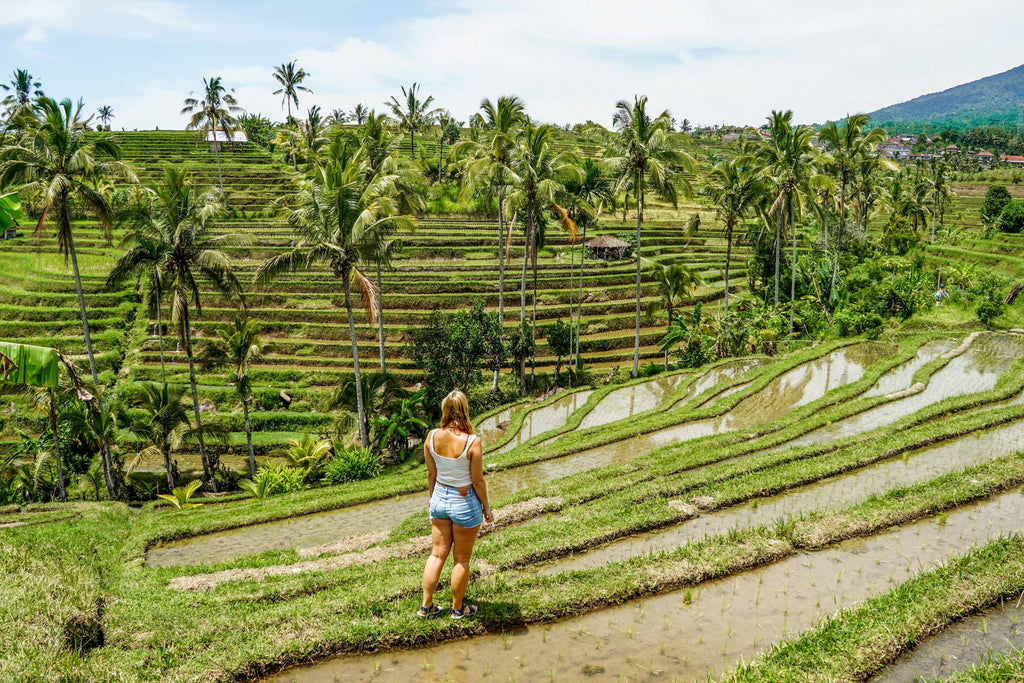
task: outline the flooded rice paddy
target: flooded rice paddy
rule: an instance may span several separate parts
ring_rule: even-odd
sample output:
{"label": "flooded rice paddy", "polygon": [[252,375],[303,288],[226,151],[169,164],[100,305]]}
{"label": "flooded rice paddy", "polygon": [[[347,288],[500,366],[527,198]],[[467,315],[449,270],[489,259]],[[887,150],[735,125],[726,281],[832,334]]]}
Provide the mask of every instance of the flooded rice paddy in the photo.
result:
{"label": "flooded rice paddy", "polygon": [[505,444],[491,452],[499,453],[508,451],[536,436],[563,425],[571,414],[584,405],[594,390],[582,390],[570,393],[545,406],[533,410],[524,417],[522,425],[515,435]]}
{"label": "flooded rice paddy", "polygon": [[1020,601],[1015,597],[1003,603],[961,620],[922,642],[915,648],[899,656],[893,664],[871,679],[872,683],[896,683],[943,678],[985,662],[990,657],[1014,653],[1024,648],[1024,626],[1019,623],[1022,612]]}
{"label": "flooded rice paddy", "polygon": [[[999,336],[992,335],[978,338],[965,353],[951,360],[931,377],[925,388],[916,394],[889,402],[805,434],[783,445],[785,447],[824,443],[855,435],[886,425],[946,398],[991,390],[1002,375],[1006,373],[1016,360],[1024,354],[1024,338],[1015,336]],[[903,373],[901,367],[882,379]],[[920,350],[915,362],[921,358]]]}
{"label": "flooded rice paddy", "polygon": [[839,510],[895,488],[921,483],[942,475],[1024,450],[1024,423],[1016,422],[906,453],[901,456],[840,475],[824,479],[774,496],[708,513],[674,526],[644,534],[640,534],[549,563],[541,571],[549,574],[568,570],[600,566],[607,563],[674,547],[710,536],[722,534],[734,529],[747,529],[772,523],[778,519],[812,511]]}
{"label": "flooded rice paddy", "polygon": [[[865,343],[841,349],[792,369],[769,382],[761,392],[742,401],[724,416],[683,424],[579,452],[572,455],[488,474],[489,497],[496,502],[522,488],[550,481],[588,469],[628,462],[661,446],[711,434],[754,426],[770,419],[777,419],[796,407],[820,398],[828,391],[859,379],[871,364],[892,352],[892,345]],[[237,557],[269,550],[284,550],[317,545],[342,538],[388,529],[426,508],[426,493],[417,493],[321,513],[299,516],[196,537],[155,547],[148,552],[146,560],[149,566],[169,566],[221,562]],[[576,392],[537,411],[551,409],[545,417],[539,417],[534,430],[568,409],[569,405],[582,406],[590,392]],[[729,376],[718,374],[715,382],[711,376],[702,378],[709,389]],[[739,373],[743,365],[718,367],[715,371]]]}
{"label": "flooded rice paddy", "polygon": [[280,683],[296,681],[307,683],[344,680],[505,681],[633,680],[655,676],[682,681],[699,680],[726,672],[742,659],[748,660],[783,639],[806,629],[835,611],[858,603],[997,536],[1020,532],[1024,523],[1024,497],[1016,490],[983,502],[951,511],[939,522],[931,518],[867,538],[851,540],[825,550],[798,554],[773,564],[688,589],[645,598],[562,621],[422,648],[335,658],[318,664],[286,671],[271,679]]}

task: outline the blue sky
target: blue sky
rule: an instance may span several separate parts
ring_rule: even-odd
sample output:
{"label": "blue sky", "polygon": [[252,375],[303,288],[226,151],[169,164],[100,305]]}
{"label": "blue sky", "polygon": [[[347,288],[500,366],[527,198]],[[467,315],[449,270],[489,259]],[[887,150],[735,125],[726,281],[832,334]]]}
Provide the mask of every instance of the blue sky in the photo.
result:
{"label": "blue sky", "polygon": [[412,81],[464,121],[484,98],[510,93],[522,96],[534,118],[561,124],[591,119],[608,125],[615,101],[646,93],[654,106],[697,123],[758,123],[774,108],[793,108],[799,121],[814,122],[852,112],[869,110],[1012,68],[1024,62],[1019,33],[1024,24],[1024,3],[1014,0],[975,0],[967,13],[963,3],[946,0],[863,0],[857,4],[817,0],[637,0],[629,3],[588,0],[489,2],[482,0],[385,1],[381,2],[306,0],[288,3],[198,2],[185,0],[0,0],[0,21],[6,38],[0,46],[0,75],[6,80],[15,68],[28,68],[52,97],[84,97],[90,110],[104,103],[114,107],[116,128],[182,128],[181,101],[207,76],[220,75],[245,108],[277,120],[284,118],[271,76],[272,66],[295,58],[310,74],[300,107],[350,108],[358,101],[375,108]]}

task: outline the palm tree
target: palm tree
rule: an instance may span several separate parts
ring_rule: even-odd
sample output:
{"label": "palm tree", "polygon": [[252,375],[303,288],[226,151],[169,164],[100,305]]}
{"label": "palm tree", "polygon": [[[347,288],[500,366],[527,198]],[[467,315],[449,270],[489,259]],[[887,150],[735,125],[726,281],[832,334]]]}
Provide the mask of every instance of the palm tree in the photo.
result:
{"label": "palm tree", "polygon": [[251,396],[251,385],[248,373],[250,364],[258,359],[268,350],[259,335],[257,323],[246,315],[240,313],[235,315],[233,322],[219,325],[217,329],[218,340],[206,345],[199,357],[204,371],[220,368],[230,368],[233,374],[232,382],[236,393],[241,401],[248,451],[251,476],[256,477],[256,466],[249,413],[249,403]]}
{"label": "palm tree", "polygon": [[936,220],[940,230],[943,226],[943,220],[945,209],[956,193],[952,191],[949,181],[949,163],[933,157],[928,167],[928,175],[924,178],[925,198],[931,201],[932,224],[931,235],[931,243],[935,243],[936,233]]}
{"label": "palm tree", "polygon": [[[615,134],[611,141],[606,162],[617,176],[615,187],[617,193],[632,192],[636,199],[637,214],[636,249],[636,308],[633,377],[638,376],[640,333],[642,267],[641,239],[646,193],[649,188],[663,199],[677,206],[678,196],[675,168],[693,169],[693,159],[675,147],[671,138],[671,116],[667,110],[653,118],[647,112],[647,96],[636,96],[632,105],[624,100],[617,102],[614,116]],[[689,187],[683,177],[681,186],[688,191]]]}
{"label": "palm tree", "polygon": [[[648,315],[652,315],[659,310],[666,309],[668,316],[668,326],[672,328],[674,310],[686,299],[690,297],[694,288],[704,283],[701,276],[695,271],[683,264],[673,264],[667,267],[659,263],[654,263],[651,268],[651,274],[658,286],[660,299],[648,304]],[[664,368],[668,370],[668,349],[666,348],[664,358]]]}
{"label": "palm tree", "polygon": [[217,139],[217,130],[222,129],[228,141],[232,139],[233,128],[239,124],[234,115],[243,111],[233,94],[234,90],[228,91],[223,85],[220,77],[203,78],[203,90],[198,100],[192,94],[184,100],[184,106],[180,113],[193,115],[185,129],[198,131],[201,138],[205,138],[207,133],[213,132],[213,143],[218,169],[220,196],[224,197],[223,180],[219,156],[220,143]]}
{"label": "palm tree", "polygon": [[[556,212],[562,225],[568,232],[570,241],[576,240],[576,226],[565,209],[556,203],[556,198],[564,189],[564,182],[579,175],[573,154],[564,151],[556,152],[551,145],[552,127],[545,125],[536,127],[529,122],[516,139],[515,145],[510,151],[507,170],[509,183],[513,189],[508,198],[510,205],[524,211],[526,228],[520,298],[520,327],[525,319],[526,295],[526,280],[528,265],[532,260],[534,285],[531,333],[534,345],[536,338],[537,255],[541,242],[537,230],[537,217],[539,212],[552,209]],[[525,388],[525,365],[520,363],[521,388]]]}
{"label": "palm tree", "polygon": [[[589,225],[596,225],[598,218],[606,206],[615,207],[615,196],[613,179],[608,176],[595,159],[587,157],[582,159],[579,169],[580,174],[578,178],[571,178],[565,182],[566,207],[575,223],[583,228],[582,242],[586,242],[586,230]],[[574,340],[577,366],[580,359],[579,353],[585,248],[580,248],[578,296],[576,300],[576,318]],[[575,249],[570,250],[570,323],[572,319],[572,273]]]}
{"label": "palm tree", "polygon": [[160,455],[164,461],[169,491],[176,486],[175,469],[171,454],[178,449],[187,438],[197,434],[189,421],[184,388],[179,386],[170,386],[165,383],[159,384],[146,382],[140,384],[141,392],[134,397],[132,406],[144,412],[142,416],[127,427],[132,433],[150,444],[149,448]]}
{"label": "palm tree", "polygon": [[109,131],[110,127],[109,123],[110,119],[114,118],[113,109],[110,105],[103,105],[97,109],[97,114],[103,126]]}
{"label": "palm tree", "polygon": [[[494,102],[485,98],[479,107],[484,114],[481,118],[489,135],[485,142],[466,140],[453,147],[453,156],[470,158],[466,168],[464,191],[471,192],[484,185],[497,192],[498,204],[499,326],[504,327],[504,218],[505,198],[508,187],[508,166],[510,154],[515,142],[515,131],[526,121],[523,102],[517,96],[501,96]],[[493,388],[497,389],[497,374]]]}
{"label": "palm tree", "polygon": [[776,216],[774,304],[778,306],[779,294],[781,242],[788,226],[792,232],[791,301],[795,300],[796,262],[796,232],[794,222],[796,214],[804,199],[820,183],[816,172],[815,149],[812,143],[814,132],[810,126],[793,126],[791,110],[783,112],[773,111],[768,119],[769,141],[756,150],[763,164],[763,172],[773,186],[773,196],[769,213]]}
{"label": "palm tree", "polygon": [[185,172],[169,167],[165,171],[165,182],[157,191],[157,201],[153,209],[157,216],[156,220],[166,223],[171,241],[165,247],[167,256],[160,265],[162,281],[166,282],[171,298],[172,321],[176,323],[187,354],[197,441],[204,470],[204,480],[212,485],[219,458],[206,453],[203,437],[204,431],[200,416],[191,329],[191,310],[194,305],[196,316],[203,315],[199,281],[207,282],[226,297],[241,300],[241,287],[232,269],[230,259],[220,248],[227,245],[247,243],[247,239],[235,234],[212,234],[212,221],[219,213],[223,206],[212,192],[203,192],[193,184],[189,175]]}
{"label": "palm tree", "polygon": [[108,135],[85,135],[89,119],[82,119],[83,102],[74,107],[67,98],[59,103],[43,95],[32,105],[31,114],[24,117],[25,135],[19,140],[0,149],[0,187],[20,184],[22,189],[39,195],[42,211],[35,230],[38,235],[49,213],[56,212],[58,246],[66,261],[70,259],[74,276],[87,355],[94,384],[99,384],[92,347],[72,227],[72,204],[88,212],[98,220],[104,237],[109,241],[112,228],[112,210],[105,196],[94,188],[94,182],[102,178],[121,177],[133,182],[137,179],[129,168],[119,160],[120,149]]}
{"label": "palm tree", "polygon": [[371,111],[362,104],[358,102],[354,107],[350,115],[352,122],[353,122],[360,126],[365,123]]}
{"label": "palm tree", "polygon": [[119,441],[119,422],[121,415],[120,407],[113,401],[73,402],[61,415],[61,420],[71,425],[74,431],[89,445],[90,449],[100,454],[103,466],[104,480],[110,500],[120,500],[123,486],[123,473],[120,466],[115,466],[112,454],[112,446]]}
{"label": "palm tree", "polygon": [[144,274],[148,276],[150,288],[147,292],[147,310],[155,310],[161,369],[161,382],[166,383],[162,316],[163,288],[161,281],[163,274],[162,267],[169,256],[175,226],[169,223],[167,211],[153,211],[154,201],[159,195],[159,188],[153,183],[140,194],[140,201],[132,202],[120,220],[127,227],[120,245],[126,249],[108,275],[105,286],[109,290],[119,289],[128,281]]}
{"label": "palm tree", "polygon": [[294,246],[261,265],[254,277],[255,284],[266,285],[284,273],[308,270],[316,265],[325,264],[342,283],[353,357],[360,439],[364,448],[370,445],[365,419],[365,407],[360,376],[358,343],[354,324],[351,290],[353,280],[359,288],[372,324],[377,314],[376,286],[361,270],[376,258],[382,237],[411,222],[411,218],[397,214],[395,202],[387,195],[395,179],[390,176],[367,176],[368,165],[363,155],[351,151],[347,140],[338,137],[331,145],[327,160],[299,190],[290,205],[282,205],[282,214],[296,230],[299,237]]}
{"label": "palm tree", "polygon": [[829,297],[830,301],[834,298],[836,278],[838,271],[843,236],[846,226],[846,191],[852,179],[856,164],[862,158],[874,151],[875,147],[885,139],[885,131],[881,128],[876,128],[868,132],[864,130],[870,119],[865,113],[848,116],[842,128],[834,122],[826,123],[818,132],[819,139],[826,144],[829,154],[825,161],[832,173],[838,178],[840,191],[839,205],[840,219],[835,241],[836,250]]}
{"label": "palm tree", "polygon": [[435,98],[429,96],[423,100],[419,100],[418,93],[419,85],[414,82],[408,89],[401,87],[403,102],[392,96],[389,102],[385,102],[398,122],[399,128],[410,134],[411,156],[415,160],[415,133],[431,123],[436,115],[440,112],[440,109],[428,109]]}
{"label": "palm tree", "polygon": [[299,104],[298,91],[313,93],[310,89],[301,84],[309,74],[303,69],[297,66],[297,61],[293,60],[275,67],[272,74],[274,79],[281,87],[271,93],[277,95],[283,94],[282,103],[282,108],[287,108],[287,122],[292,123],[291,106],[293,102],[297,108]]}
{"label": "palm tree", "polygon": [[22,69],[15,69],[8,84],[0,84],[0,88],[7,94],[0,103],[6,109],[9,122],[21,112],[30,110],[33,101],[43,97],[44,93],[41,88],[41,83],[32,76],[29,71]]}
{"label": "palm tree", "polygon": [[752,167],[753,158],[747,156],[742,156],[731,160],[719,162],[711,171],[704,191],[711,199],[717,215],[725,225],[726,233],[727,249],[724,272],[724,315],[728,314],[729,302],[729,274],[734,230],[739,222],[754,210],[765,195],[766,189],[758,174]]}

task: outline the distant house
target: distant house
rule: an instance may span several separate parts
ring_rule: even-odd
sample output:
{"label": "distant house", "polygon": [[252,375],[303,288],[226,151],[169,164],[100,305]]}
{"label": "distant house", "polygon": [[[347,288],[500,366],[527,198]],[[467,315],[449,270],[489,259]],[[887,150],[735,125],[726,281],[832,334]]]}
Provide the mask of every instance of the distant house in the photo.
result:
{"label": "distant house", "polygon": [[1001,161],[1012,167],[1024,167],[1024,156],[1014,155],[1005,155],[1005,154],[1000,157]]}
{"label": "distant house", "polygon": [[941,153],[944,155],[954,155],[959,154],[960,150],[958,146],[954,144],[950,144],[943,148]]}
{"label": "distant house", "polygon": [[211,151],[222,151],[224,143],[238,144],[247,143],[248,139],[245,133],[239,130],[232,131],[230,137],[223,128],[218,126],[215,131],[208,131],[205,138],[205,142],[209,143]]}
{"label": "distant house", "polygon": [[584,247],[588,250],[588,254],[593,258],[604,260],[614,259],[619,260],[624,259],[626,250],[630,248],[629,243],[610,235],[603,235],[584,243]]}
{"label": "distant house", "polygon": [[912,152],[904,157],[904,160],[909,161],[930,161],[933,155],[926,153],[914,153]]}
{"label": "distant house", "polygon": [[995,156],[995,155],[989,152],[983,150],[975,155],[980,164],[985,165],[985,166],[990,165]]}

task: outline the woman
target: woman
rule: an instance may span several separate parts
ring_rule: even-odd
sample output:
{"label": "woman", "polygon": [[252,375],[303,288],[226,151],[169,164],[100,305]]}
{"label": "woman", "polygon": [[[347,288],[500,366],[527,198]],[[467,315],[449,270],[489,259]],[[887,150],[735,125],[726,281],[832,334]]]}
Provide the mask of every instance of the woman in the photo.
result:
{"label": "woman", "polygon": [[439,429],[431,430],[424,443],[424,456],[428,471],[429,509],[432,528],[432,553],[426,564],[423,577],[423,603],[417,614],[422,617],[435,616],[442,611],[433,604],[433,595],[449,553],[454,547],[454,564],[451,581],[453,601],[450,617],[455,620],[477,612],[477,606],[463,602],[469,579],[469,562],[480,525],[485,519],[490,524],[493,519],[488,500],[482,465],[482,448],[479,441],[472,433],[467,397],[455,389],[442,402],[442,415]]}

